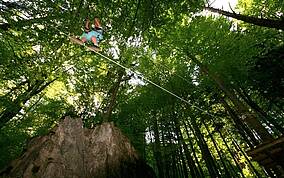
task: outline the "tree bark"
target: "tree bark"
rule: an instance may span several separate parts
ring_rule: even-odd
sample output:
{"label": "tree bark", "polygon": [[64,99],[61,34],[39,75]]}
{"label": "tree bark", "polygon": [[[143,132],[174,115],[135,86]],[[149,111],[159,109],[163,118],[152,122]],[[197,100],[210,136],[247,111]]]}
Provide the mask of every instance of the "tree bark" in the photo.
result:
{"label": "tree bark", "polygon": [[229,17],[239,20],[240,20],[247,23],[253,24],[258,26],[272,28],[284,30],[284,20],[265,19],[239,14],[234,13],[211,7],[205,7],[206,10],[223,15]]}
{"label": "tree bark", "polygon": [[29,143],[27,150],[19,159],[15,160],[5,169],[0,172],[0,177],[14,178],[15,177],[29,178],[33,177],[52,178],[109,178],[113,177],[120,178],[130,177],[133,178],[152,178],[156,177],[152,168],[147,165],[139,156],[130,142],[122,133],[119,129],[115,127],[113,123],[104,123],[92,129],[87,129],[83,128],[83,123],[81,119],[75,119],[67,117],[59,123],[58,127],[56,127],[47,135],[33,138]]}

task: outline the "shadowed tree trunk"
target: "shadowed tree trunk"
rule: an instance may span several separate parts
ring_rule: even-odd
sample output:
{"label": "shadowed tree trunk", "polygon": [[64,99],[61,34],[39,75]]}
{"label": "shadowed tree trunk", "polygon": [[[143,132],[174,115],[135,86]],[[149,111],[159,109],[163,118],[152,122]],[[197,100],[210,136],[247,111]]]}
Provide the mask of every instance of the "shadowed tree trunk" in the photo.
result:
{"label": "shadowed tree trunk", "polygon": [[[172,116],[174,121],[173,120],[173,125],[172,129],[176,136],[177,144],[178,142],[177,146],[178,152],[180,158],[179,158],[181,161],[181,166],[180,166],[182,171],[181,172],[183,176],[181,177],[189,177],[188,174],[188,172],[187,167],[193,166],[189,164],[187,165],[184,157],[185,156],[184,153],[185,150],[183,146],[183,139],[180,132],[179,131],[179,124],[177,120],[177,118],[173,112]],[[194,166],[194,163],[193,164]]]}
{"label": "shadowed tree trunk", "polygon": [[121,82],[122,82],[124,73],[125,73],[124,70],[122,70],[118,72],[117,80],[112,87],[109,92],[110,97],[108,103],[107,107],[105,109],[103,116],[103,122],[108,122],[110,118],[116,102],[116,100],[118,93]]}
{"label": "shadowed tree trunk", "polygon": [[273,138],[267,130],[258,119],[254,116],[246,105],[239,100],[239,99],[231,89],[230,87],[226,86],[226,85],[223,80],[219,76],[212,72],[196,58],[189,54],[187,55],[200,67],[201,71],[208,75],[216,84],[226,95],[231,101],[234,105],[237,111],[241,114],[242,122],[244,122],[252,129],[256,132],[263,142],[264,141],[271,141]]}
{"label": "shadowed tree trunk", "polygon": [[[277,135],[280,136],[279,132],[282,134],[280,135],[284,134],[284,128],[279,125],[279,123],[277,123],[275,119],[270,116],[262,109],[260,107],[257,103],[252,100],[252,99],[243,88],[239,87],[240,88],[236,87],[236,90],[243,99],[259,116],[263,117],[263,119],[268,125],[272,124],[273,125],[272,129],[274,129],[274,132],[279,134]],[[276,132],[275,130],[276,128]]]}
{"label": "shadowed tree trunk", "polygon": [[204,139],[202,134],[200,130],[199,131],[199,127],[194,118],[190,118],[191,123],[192,125],[189,124],[189,121],[187,121],[188,123],[188,125],[193,132],[196,137],[197,142],[202,154],[202,157],[205,161],[205,163],[211,177],[220,177],[220,175],[215,161],[211,153],[205,140]]}
{"label": "shadowed tree trunk", "polygon": [[[161,148],[159,132],[158,120],[156,119],[158,118],[154,118],[153,126],[154,136],[155,141],[154,144],[154,155],[156,162],[159,174],[159,178],[163,178],[164,176],[164,169],[162,157]],[[155,113],[154,116],[155,117]]]}
{"label": "shadowed tree trunk", "polygon": [[[198,168],[197,174],[199,177],[203,177],[205,176],[203,172],[203,170],[198,159],[197,155],[192,142],[192,138],[190,136],[188,127],[185,122],[184,120],[182,121],[184,126],[188,141],[191,151],[194,157],[196,164],[197,162]],[[194,177],[193,174],[192,177]]]}
{"label": "shadowed tree trunk", "polygon": [[225,100],[226,99],[221,98],[220,100],[222,104],[231,117],[238,132],[246,142],[249,146],[251,148],[252,148],[259,143],[251,131],[240,119],[235,112],[228,104]]}
{"label": "shadowed tree trunk", "polygon": [[[220,161],[221,162],[220,167],[223,166],[223,171],[220,173],[223,174],[222,176],[229,177],[233,177],[233,174],[232,176],[223,158],[222,153],[219,147],[210,131],[207,125],[204,121],[203,118],[201,121],[205,127],[206,131],[207,130],[209,138],[210,138],[212,142],[219,157]],[[224,170],[224,174],[223,173]]]}
{"label": "shadowed tree trunk", "polygon": [[18,114],[23,107],[24,104],[34,96],[40,93],[41,92],[52,83],[58,78],[56,78],[52,80],[47,82],[48,81],[40,80],[36,81],[33,85],[29,86],[27,90],[16,98],[12,103],[10,106],[6,107],[4,111],[1,113],[0,114],[0,129],[8,122],[14,117]]}
{"label": "shadowed tree trunk", "polygon": [[87,129],[83,128],[83,124],[81,119],[73,119],[67,116],[59,125],[59,126],[53,129],[48,135],[34,138],[29,142],[27,150],[19,159],[15,160],[4,170],[0,171],[0,177],[18,177],[29,178],[33,177],[56,178],[112,178],[112,177],[119,178],[129,177],[134,178],[155,177],[153,170],[144,161],[140,159],[129,141],[113,123],[105,123],[92,129]]}
{"label": "shadowed tree trunk", "polygon": [[192,178],[198,177],[200,176],[198,172],[198,170],[193,159],[190,154],[190,152],[184,140],[181,129],[180,128],[180,124],[176,117],[174,113],[173,114],[175,129],[174,127],[175,131],[177,137],[178,143],[180,146],[184,151],[185,156],[187,161],[187,164],[190,170],[190,174]]}
{"label": "shadowed tree trunk", "polygon": [[260,26],[265,27],[271,28],[280,29],[284,30],[284,20],[282,20],[266,19],[254,17],[240,14],[233,13],[219,9],[218,9],[211,7],[205,7],[205,9],[210,11],[216,13],[229,17],[240,20],[244,22]]}

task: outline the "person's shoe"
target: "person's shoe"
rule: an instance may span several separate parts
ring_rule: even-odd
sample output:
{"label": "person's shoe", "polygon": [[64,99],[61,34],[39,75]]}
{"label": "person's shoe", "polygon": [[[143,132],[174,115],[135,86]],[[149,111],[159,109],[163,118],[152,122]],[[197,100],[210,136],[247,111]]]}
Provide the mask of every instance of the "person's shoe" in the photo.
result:
{"label": "person's shoe", "polygon": [[94,47],[99,48],[98,44],[93,44]]}

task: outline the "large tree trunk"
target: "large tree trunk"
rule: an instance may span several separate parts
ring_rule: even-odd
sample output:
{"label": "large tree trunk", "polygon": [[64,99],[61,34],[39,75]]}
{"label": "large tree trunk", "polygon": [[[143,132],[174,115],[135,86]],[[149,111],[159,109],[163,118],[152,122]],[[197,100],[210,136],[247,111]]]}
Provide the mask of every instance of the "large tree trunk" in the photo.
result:
{"label": "large tree trunk", "polygon": [[59,125],[59,126],[53,129],[48,135],[34,138],[30,141],[26,152],[18,159],[14,161],[4,170],[0,171],[0,177],[18,177],[29,178],[33,177],[50,178],[104,178],[119,177],[123,178],[128,177],[134,178],[155,177],[154,171],[141,160],[127,138],[123,135],[119,129],[115,127],[113,123],[105,123],[93,129],[87,129],[83,128],[83,124],[81,119],[73,119],[67,116]]}
{"label": "large tree trunk", "polygon": [[218,9],[211,7],[205,7],[205,9],[210,11],[216,13],[229,17],[237,19],[242,21],[248,23],[264,27],[280,29],[284,30],[284,21],[282,20],[266,19],[249,16],[240,14],[233,13],[219,9]]}

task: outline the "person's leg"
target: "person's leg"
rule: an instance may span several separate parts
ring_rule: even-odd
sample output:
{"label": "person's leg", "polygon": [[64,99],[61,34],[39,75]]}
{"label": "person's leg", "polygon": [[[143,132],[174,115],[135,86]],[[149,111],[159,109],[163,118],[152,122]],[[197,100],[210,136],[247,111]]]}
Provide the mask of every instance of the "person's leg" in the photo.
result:
{"label": "person's leg", "polygon": [[85,24],[84,29],[86,33],[90,31],[90,21],[88,17],[85,19]]}
{"label": "person's leg", "polygon": [[81,40],[84,44],[87,40],[86,37],[82,37]]}
{"label": "person's leg", "polygon": [[80,40],[84,43],[88,41],[88,33],[84,32],[80,37]]}
{"label": "person's leg", "polygon": [[94,19],[94,23],[95,29],[101,29],[101,24],[99,18],[95,17]]}
{"label": "person's leg", "polygon": [[92,35],[91,40],[95,47],[99,47],[98,44],[97,40],[95,36],[93,36]]}

